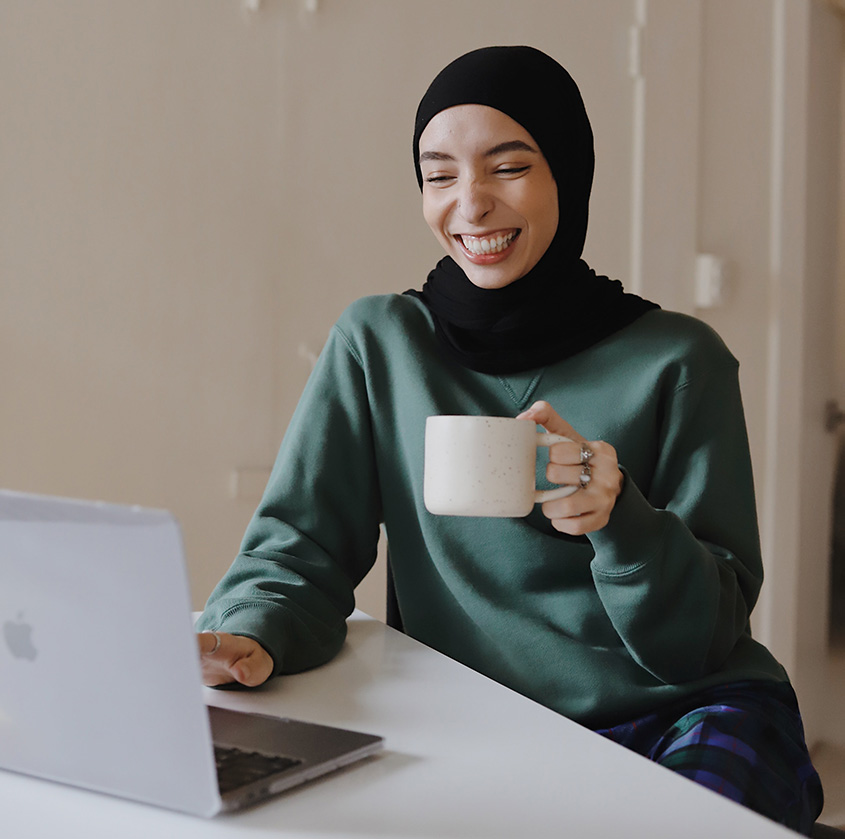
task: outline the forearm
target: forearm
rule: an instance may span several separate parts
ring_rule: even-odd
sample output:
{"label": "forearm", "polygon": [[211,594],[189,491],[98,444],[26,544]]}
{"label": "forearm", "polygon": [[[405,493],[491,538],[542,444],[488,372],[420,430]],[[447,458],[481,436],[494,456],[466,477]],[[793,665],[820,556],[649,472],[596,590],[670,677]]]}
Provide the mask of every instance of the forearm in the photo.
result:
{"label": "forearm", "polygon": [[210,598],[199,627],[245,635],[259,642],[273,656],[275,674],[302,670],[322,664],[338,652],[346,635],[345,620],[354,608],[354,589],[375,561],[380,514],[380,496],[363,371],[343,340],[334,335],[325,347],[288,428],[262,502],[249,525],[239,555]]}
{"label": "forearm", "polygon": [[[273,675],[302,671],[326,663],[339,651],[345,639],[346,629],[344,612],[314,597],[314,590],[309,595],[291,578],[286,582],[279,573],[273,573],[271,582],[261,582],[256,572],[252,571],[254,582],[229,588],[227,577],[212,595],[197,625],[197,630],[217,630],[248,637],[258,642],[273,658]],[[239,557],[233,566],[232,572],[241,573],[256,562],[255,558]],[[290,594],[283,593],[290,584]]]}
{"label": "forearm", "polygon": [[665,682],[681,682],[713,672],[721,666],[748,627],[749,616],[759,593],[763,575],[750,459],[735,364],[721,364],[702,371],[676,385],[663,404],[654,469],[641,477],[630,475],[605,529],[590,536],[596,553],[592,568],[596,587],[609,616],[630,653],[644,668]]}
{"label": "forearm", "polygon": [[638,663],[662,681],[676,683],[700,677],[719,668],[747,628],[750,608],[756,598],[761,579],[748,569],[758,564],[758,555],[738,557],[726,548],[697,539],[685,522],[672,512],[655,510],[629,479],[608,527],[590,537],[597,555],[591,565],[596,588],[607,613],[628,650]]}

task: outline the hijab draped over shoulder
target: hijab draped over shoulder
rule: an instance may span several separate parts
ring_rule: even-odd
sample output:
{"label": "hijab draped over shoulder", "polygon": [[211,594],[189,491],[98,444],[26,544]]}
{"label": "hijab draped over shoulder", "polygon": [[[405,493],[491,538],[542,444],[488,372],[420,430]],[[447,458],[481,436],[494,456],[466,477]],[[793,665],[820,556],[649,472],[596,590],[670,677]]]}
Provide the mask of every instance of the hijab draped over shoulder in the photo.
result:
{"label": "hijab draped over shoulder", "polygon": [[476,50],[459,57],[438,74],[421,100],[416,114],[413,149],[418,184],[423,184],[419,161],[419,138],[431,119],[442,111],[458,105],[475,104],[490,106],[512,118],[531,134],[548,163],[558,188],[559,222],[555,237],[544,255],[526,275],[500,289],[483,289],[474,285],[451,257],[443,258],[430,273],[421,291],[406,292],[421,299],[432,313],[440,346],[448,358],[470,369],[487,374],[509,374],[540,367],[570,357],[623,328],[658,305],[624,291],[620,282],[596,274],[581,257],[587,232],[589,202],[594,170],[593,134],[578,87],[567,71],[547,54],[527,46],[497,46]]}

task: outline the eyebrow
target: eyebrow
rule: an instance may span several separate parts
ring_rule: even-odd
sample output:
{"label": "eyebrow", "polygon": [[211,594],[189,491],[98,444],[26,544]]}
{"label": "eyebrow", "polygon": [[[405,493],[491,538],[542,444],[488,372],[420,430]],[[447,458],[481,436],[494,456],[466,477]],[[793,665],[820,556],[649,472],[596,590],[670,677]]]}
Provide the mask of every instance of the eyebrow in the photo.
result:
{"label": "eyebrow", "polygon": [[[514,151],[521,151],[536,154],[538,150],[523,141],[519,140],[513,140],[500,143],[492,147],[484,152],[484,157],[492,157],[504,153]],[[454,157],[444,152],[434,151],[425,151],[420,155],[419,160],[420,163],[433,160],[440,161],[454,161]]]}

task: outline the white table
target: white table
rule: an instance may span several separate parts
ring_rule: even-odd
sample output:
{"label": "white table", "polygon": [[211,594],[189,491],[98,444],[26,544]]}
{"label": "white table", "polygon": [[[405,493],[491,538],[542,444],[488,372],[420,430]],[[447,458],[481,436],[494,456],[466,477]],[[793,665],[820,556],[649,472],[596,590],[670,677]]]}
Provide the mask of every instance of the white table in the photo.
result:
{"label": "white table", "polygon": [[335,661],[314,671],[277,680],[253,692],[207,691],[207,702],[227,707],[263,711],[379,733],[387,738],[384,753],[247,812],[207,821],[0,771],[0,836],[18,839],[101,839],[224,837],[263,839],[267,837],[479,837],[568,837],[572,839],[599,837],[762,839],[796,835],[626,750],[357,612],[350,621],[349,641]]}

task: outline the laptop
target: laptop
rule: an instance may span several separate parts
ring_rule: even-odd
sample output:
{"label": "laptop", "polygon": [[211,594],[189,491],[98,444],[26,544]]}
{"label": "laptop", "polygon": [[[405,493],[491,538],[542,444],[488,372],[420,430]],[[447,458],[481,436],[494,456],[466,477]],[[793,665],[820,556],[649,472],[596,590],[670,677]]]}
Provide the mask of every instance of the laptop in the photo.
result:
{"label": "laptop", "polygon": [[384,744],[381,737],[309,723],[212,707],[205,704],[180,529],[168,511],[31,495],[0,490],[0,768],[205,817],[247,806],[373,754]]}

